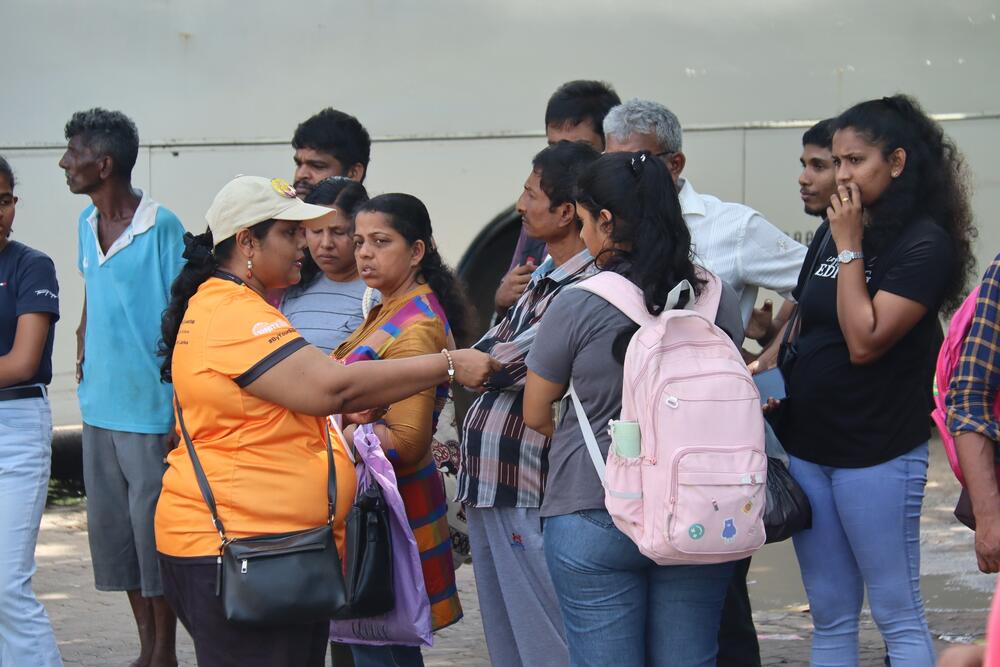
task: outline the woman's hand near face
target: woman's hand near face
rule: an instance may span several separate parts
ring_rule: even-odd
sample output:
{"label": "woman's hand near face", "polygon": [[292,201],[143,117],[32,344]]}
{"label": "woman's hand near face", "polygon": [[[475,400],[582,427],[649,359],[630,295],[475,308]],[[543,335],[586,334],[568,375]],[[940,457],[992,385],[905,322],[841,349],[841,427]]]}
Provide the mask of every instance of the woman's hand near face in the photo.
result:
{"label": "woman's hand near face", "polygon": [[845,185],[838,185],[837,193],[831,196],[830,206],[827,210],[827,215],[830,225],[831,233],[838,251],[848,250],[861,251],[864,233],[863,210],[860,191],[857,185],[852,182]]}

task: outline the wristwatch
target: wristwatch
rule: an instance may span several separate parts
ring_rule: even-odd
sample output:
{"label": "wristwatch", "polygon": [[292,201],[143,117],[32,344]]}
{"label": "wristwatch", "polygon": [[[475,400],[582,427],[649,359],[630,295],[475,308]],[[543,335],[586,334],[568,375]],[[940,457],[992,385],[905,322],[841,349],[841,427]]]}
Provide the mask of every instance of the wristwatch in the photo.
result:
{"label": "wristwatch", "polygon": [[844,250],[838,254],[837,259],[839,264],[846,264],[856,259],[863,259],[863,252],[847,250]]}

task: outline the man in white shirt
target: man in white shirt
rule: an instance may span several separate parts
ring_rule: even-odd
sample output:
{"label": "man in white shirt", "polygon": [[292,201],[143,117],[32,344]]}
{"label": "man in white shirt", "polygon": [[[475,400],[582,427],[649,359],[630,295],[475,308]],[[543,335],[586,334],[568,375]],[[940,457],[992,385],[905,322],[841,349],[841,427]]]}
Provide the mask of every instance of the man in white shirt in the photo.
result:
{"label": "man in white shirt", "polygon": [[[666,164],[677,187],[681,211],[690,231],[696,260],[729,284],[740,297],[740,306],[744,327],[749,324],[759,288],[772,289],[788,299],[796,286],[807,248],[783,233],[752,208],[738,203],[724,202],[713,196],[699,194],[688,181],[681,176],[686,162],[682,149],[682,130],[677,117],[664,106],[652,101],[633,99],[611,109],[605,117],[606,152],[648,151]],[[737,563],[722,614],[717,665],[721,667],[761,667],[759,649],[745,580],[751,562],[748,558]]]}
{"label": "man in white shirt", "polygon": [[753,209],[740,203],[724,202],[715,197],[698,193],[689,180],[681,178],[686,159],[682,149],[682,131],[677,117],[664,106],[652,101],[633,99],[613,108],[604,119],[607,152],[647,150],[665,162],[678,188],[678,195],[683,215],[691,233],[693,249],[697,260],[731,286],[739,296],[744,325],[748,324],[760,288],[771,289],[788,299],[796,284],[807,249],[781,231]]}

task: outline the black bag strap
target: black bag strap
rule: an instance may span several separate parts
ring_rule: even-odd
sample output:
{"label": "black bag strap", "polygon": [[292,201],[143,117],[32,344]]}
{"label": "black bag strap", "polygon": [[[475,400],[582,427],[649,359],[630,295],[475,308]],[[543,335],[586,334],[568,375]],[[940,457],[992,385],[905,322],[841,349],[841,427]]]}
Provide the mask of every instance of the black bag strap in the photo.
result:
{"label": "black bag strap", "polygon": [[[223,523],[218,515],[215,499],[204,471],[196,452],[191,438],[186,428],[181,407],[179,401],[175,395],[174,401],[177,413],[178,422],[191,460],[199,487],[212,516],[212,521],[222,540],[223,548],[228,541]],[[328,497],[328,523],[332,526],[336,505],[336,476],[334,458],[329,433],[329,426],[325,424],[326,444],[328,467],[327,491]]]}
{"label": "black bag strap", "polygon": [[[796,302],[785,330],[779,350],[786,348],[790,343],[793,332],[797,335],[797,330],[800,325],[800,303]],[[827,244],[831,236],[831,230],[828,222],[827,227],[817,248],[799,296],[801,298],[809,281],[813,275],[818,264],[821,253]]]}

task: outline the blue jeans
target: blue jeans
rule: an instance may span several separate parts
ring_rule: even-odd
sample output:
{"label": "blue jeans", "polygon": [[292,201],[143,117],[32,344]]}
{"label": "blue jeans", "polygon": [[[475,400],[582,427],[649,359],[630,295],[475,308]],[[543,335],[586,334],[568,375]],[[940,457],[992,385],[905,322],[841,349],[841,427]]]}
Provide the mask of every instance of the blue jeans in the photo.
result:
{"label": "blue jeans", "polygon": [[558,596],[566,630],[571,664],[575,667],[642,667],[646,665],[670,665],[678,667],[714,667],[716,658],[721,612],[735,564],[659,566],[641,554],[635,544],[614,526],[609,514],[602,510],[589,510],[545,519],[543,534],[547,563]]}
{"label": "blue jeans", "polygon": [[924,443],[908,453],[880,465],[863,468],[840,468],[821,466],[791,456],[790,472],[808,496],[813,512],[813,527],[792,537],[813,618],[812,665],[846,667],[858,664],[859,616],[866,586],[872,615],[886,643],[889,658],[893,667],[930,667],[935,663],[934,650],[925,616],[919,581],[919,523],[928,463],[928,445]]}
{"label": "blue jeans", "polygon": [[0,666],[54,667],[63,665],[45,609],[32,592],[31,579],[36,569],[34,555],[41,517],[46,501],[50,467],[52,426],[50,409],[47,398],[33,398],[0,402]]}
{"label": "blue jeans", "polygon": [[407,646],[379,646],[351,645],[351,650],[353,655],[355,667],[423,667],[424,665],[420,648]]}

